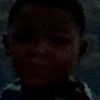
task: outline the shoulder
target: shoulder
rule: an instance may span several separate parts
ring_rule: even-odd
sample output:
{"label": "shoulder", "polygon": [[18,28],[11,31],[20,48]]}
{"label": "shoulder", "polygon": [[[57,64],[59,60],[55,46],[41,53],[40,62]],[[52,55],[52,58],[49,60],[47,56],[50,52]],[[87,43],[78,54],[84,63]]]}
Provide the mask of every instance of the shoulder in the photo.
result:
{"label": "shoulder", "polygon": [[[75,79],[71,76],[69,78],[70,84],[73,84],[69,86],[73,88],[69,88],[72,90],[70,90],[71,92],[69,93],[72,93],[71,98],[73,95],[73,99],[77,98],[75,99],[79,100],[100,100],[98,99],[97,99],[95,94],[87,84],[86,82]],[[80,98],[81,99],[79,99],[79,98]]]}
{"label": "shoulder", "polygon": [[[70,77],[70,84],[68,92],[67,90],[65,91],[69,94],[65,96],[69,98],[67,99],[63,99],[64,100],[74,100],[72,99],[79,100],[98,100],[100,99],[96,97],[98,96],[96,96],[85,82],[76,80],[72,77]],[[3,92],[2,92],[0,100],[19,100],[21,92],[21,86],[19,78],[18,80],[17,80],[13,83],[8,84],[3,90]],[[63,98],[57,98],[54,100],[63,100],[61,99]],[[72,95],[69,95],[70,94]]]}
{"label": "shoulder", "polygon": [[7,85],[3,90],[0,97],[0,100],[18,100],[18,98],[20,95],[21,91],[21,87],[19,79],[16,80],[16,81]]}

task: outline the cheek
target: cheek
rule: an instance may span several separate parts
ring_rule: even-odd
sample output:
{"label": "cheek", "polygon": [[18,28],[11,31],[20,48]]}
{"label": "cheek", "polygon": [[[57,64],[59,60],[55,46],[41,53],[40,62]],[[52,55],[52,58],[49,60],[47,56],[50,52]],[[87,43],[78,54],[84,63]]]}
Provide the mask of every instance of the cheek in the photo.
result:
{"label": "cheek", "polygon": [[62,66],[63,67],[68,66],[71,59],[70,57],[71,55],[71,51],[67,49],[62,49],[64,50],[57,50],[55,53],[56,57],[55,62],[56,63],[58,64],[55,64],[61,67]]}
{"label": "cheek", "polygon": [[66,47],[62,49],[57,51],[56,53],[57,55],[60,59],[64,59],[68,60],[69,58],[70,56],[71,58],[71,55],[73,51],[72,52],[72,47]]}
{"label": "cheek", "polygon": [[69,67],[71,67],[75,64],[73,63],[76,62],[78,53],[77,51],[77,47],[71,46],[73,47],[69,47],[68,49],[68,47],[60,51],[56,52],[58,60],[58,61],[62,63],[62,65]]}
{"label": "cheek", "polygon": [[26,48],[24,47],[22,48],[21,46],[14,45],[10,46],[11,48],[10,49],[10,53],[11,57],[20,59],[22,57],[25,55]]}

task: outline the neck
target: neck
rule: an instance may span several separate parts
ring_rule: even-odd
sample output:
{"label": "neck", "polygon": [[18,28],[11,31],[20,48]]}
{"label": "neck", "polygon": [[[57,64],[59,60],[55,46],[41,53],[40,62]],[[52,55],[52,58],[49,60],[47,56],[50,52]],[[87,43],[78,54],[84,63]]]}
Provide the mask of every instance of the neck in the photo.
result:
{"label": "neck", "polygon": [[[59,86],[50,86],[38,87],[24,86],[22,88],[22,97],[23,99],[21,100],[41,100],[39,99],[48,100],[53,100],[53,98],[54,98],[61,95],[62,93],[63,95],[62,91],[65,91],[67,87],[63,84],[62,85],[62,86],[57,87]],[[32,99],[29,99],[30,98]]]}
{"label": "neck", "polygon": [[[66,75],[64,77],[60,77],[54,80],[48,80],[48,81],[44,81],[42,82],[42,80],[41,81],[34,80],[32,81],[32,79],[29,80],[27,79],[29,81],[25,81],[26,79],[21,79],[21,84],[22,84],[23,89],[28,87],[28,88],[31,87],[31,88],[33,87],[35,89],[36,88],[36,89],[39,89],[40,88],[41,89],[41,88],[52,88],[53,87],[54,88],[54,87],[58,87],[63,85],[67,85],[67,83],[69,79],[69,76],[68,75]],[[30,81],[31,80],[31,81]]]}
{"label": "neck", "polygon": [[57,87],[59,86],[49,86],[37,87],[27,86],[23,85],[22,88],[22,98],[24,98],[21,100],[25,100],[24,99],[27,100],[28,99],[29,100],[30,97],[31,99],[32,100],[32,99],[39,100],[41,99],[46,100],[53,100],[53,98],[57,95],[58,95],[60,90],[58,89],[62,89],[60,88],[64,86],[64,85]]}
{"label": "neck", "polygon": [[[25,85],[23,81],[21,84],[22,84],[22,97],[27,100],[27,99],[30,100],[28,98],[30,97],[34,99],[34,98],[38,98],[36,99],[39,100],[43,98],[44,100],[46,100],[44,99],[49,100],[48,98],[53,98],[55,96],[59,94],[60,94],[60,92],[64,90],[67,86],[68,81],[68,77],[66,77],[66,81],[64,80],[65,81],[61,81],[54,83],[42,86],[35,86]],[[52,100],[54,99],[50,99]]]}

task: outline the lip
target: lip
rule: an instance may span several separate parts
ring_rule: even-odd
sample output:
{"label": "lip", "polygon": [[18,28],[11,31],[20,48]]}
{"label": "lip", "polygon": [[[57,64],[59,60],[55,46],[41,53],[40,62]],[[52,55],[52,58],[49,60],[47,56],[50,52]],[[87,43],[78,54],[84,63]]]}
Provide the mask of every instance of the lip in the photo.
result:
{"label": "lip", "polygon": [[41,73],[45,73],[51,70],[51,65],[50,61],[43,59],[28,59],[28,66],[30,66],[30,69],[35,70],[37,72]]}
{"label": "lip", "polygon": [[44,78],[48,76],[50,69],[48,66],[39,64],[36,64],[35,66],[36,74],[37,72],[39,77],[44,77]]}
{"label": "lip", "polygon": [[35,65],[42,65],[46,66],[50,65],[50,62],[46,59],[31,59],[30,61]]}

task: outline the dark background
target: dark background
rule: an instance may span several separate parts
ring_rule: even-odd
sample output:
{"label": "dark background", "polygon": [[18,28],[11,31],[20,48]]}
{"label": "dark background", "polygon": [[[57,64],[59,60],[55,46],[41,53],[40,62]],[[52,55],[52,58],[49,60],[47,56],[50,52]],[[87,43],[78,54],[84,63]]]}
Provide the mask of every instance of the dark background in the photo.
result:
{"label": "dark background", "polygon": [[[98,96],[100,96],[100,45],[99,47],[100,41],[100,0],[80,0],[83,5],[86,16],[86,23],[85,38],[87,39],[88,43],[88,50],[86,56],[85,54],[81,61],[81,65],[76,68],[73,74],[77,77],[87,82],[87,83],[96,94]],[[13,71],[13,69],[11,69],[11,63],[10,59],[8,59],[5,55],[5,51],[2,44],[2,33],[3,35],[6,31],[6,22],[8,14],[8,10],[9,11],[11,6],[12,6],[14,0],[0,0],[0,91],[2,91],[2,90],[7,84],[11,82],[15,79]]]}

